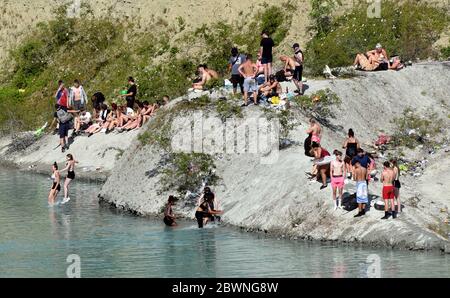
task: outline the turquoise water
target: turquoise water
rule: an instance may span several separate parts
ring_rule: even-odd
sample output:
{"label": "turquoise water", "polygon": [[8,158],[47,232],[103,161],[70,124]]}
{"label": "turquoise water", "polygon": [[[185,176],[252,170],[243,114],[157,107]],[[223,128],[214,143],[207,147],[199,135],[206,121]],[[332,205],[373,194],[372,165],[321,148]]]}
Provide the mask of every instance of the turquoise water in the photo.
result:
{"label": "turquoise water", "polygon": [[294,277],[366,277],[368,268],[367,257],[373,254],[379,255],[381,277],[450,277],[450,257],[436,253],[421,253],[320,245],[298,241],[280,240],[242,232],[230,228],[214,227],[202,230],[196,229],[194,222],[186,222],[176,229],[165,228],[160,221],[120,214],[98,205],[96,195],[100,186],[76,181],[72,187],[72,201],[66,205],[53,208],[47,207],[47,195],[51,182],[44,176],[20,173],[13,170],[0,169],[0,277],[66,277],[66,270],[69,265],[66,261],[68,255],[77,254],[81,258],[81,277]]}

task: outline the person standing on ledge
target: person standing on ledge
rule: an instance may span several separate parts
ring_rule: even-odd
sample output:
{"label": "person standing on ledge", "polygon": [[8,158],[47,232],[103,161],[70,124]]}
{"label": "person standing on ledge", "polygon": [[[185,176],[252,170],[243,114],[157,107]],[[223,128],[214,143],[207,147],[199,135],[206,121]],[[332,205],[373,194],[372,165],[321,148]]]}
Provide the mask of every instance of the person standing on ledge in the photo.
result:
{"label": "person standing on ledge", "polygon": [[359,210],[358,214],[353,217],[360,217],[365,215],[366,213],[365,212],[366,206],[369,202],[368,201],[368,193],[367,180],[366,182],[367,176],[367,168],[361,165],[360,161],[356,161],[354,167],[354,179],[356,182],[356,197],[358,205]]}
{"label": "person standing on ledge", "polygon": [[267,31],[263,31],[261,35],[262,39],[260,45],[261,62],[264,68],[265,83],[266,82],[267,83],[269,79],[269,77],[272,73],[273,51],[273,47],[275,46],[274,42],[271,37],[270,39],[268,32]]}
{"label": "person standing on ledge", "polygon": [[[381,176],[381,181],[383,184],[382,196],[385,204],[385,215],[382,219],[388,219],[391,215],[395,219],[397,216],[394,203],[395,196],[394,181],[396,177],[395,173],[391,166],[390,162],[386,161],[384,164],[384,168],[383,172]],[[390,207],[391,212],[388,211]]]}
{"label": "person standing on ledge", "polygon": [[134,106],[137,94],[137,86],[136,86],[134,78],[130,76],[128,79],[129,90],[128,88],[127,93],[120,96],[124,98],[126,98],[125,99],[127,103],[127,107],[128,107],[132,109],[134,108]]}
{"label": "person standing on ledge", "polygon": [[177,200],[177,198],[173,196],[169,196],[167,205],[166,206],[164,214],[164,220],[163,220],[166,225],[167,226],[172,227],[177,226],[176,219],[176,218],[173,212],[173,208],[172,208],[175,204]]}

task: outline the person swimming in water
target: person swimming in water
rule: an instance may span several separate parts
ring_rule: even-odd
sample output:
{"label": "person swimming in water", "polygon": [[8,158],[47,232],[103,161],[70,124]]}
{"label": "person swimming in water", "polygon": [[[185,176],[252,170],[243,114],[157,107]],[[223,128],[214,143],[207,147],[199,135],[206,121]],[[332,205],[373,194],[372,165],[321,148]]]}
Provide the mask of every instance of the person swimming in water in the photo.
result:
{"label": "person swimming in water", "polygon": [[72,154],[67,154],[66,159],[67,157],[67,161],[66,166],[61,172],[67,171],[67,175],[64,184],[64,198],[62,202],[62,204],[64,204],[70,201],[69,192],[69,186],[71,182],[75,179],[75,165],[79,162],[75,160]]}
{"label": "person swimming in water", "polygon": [[212,210],[211,208],[211,204],[213,204],[214,200],[214,194],[211,192],[207,192],[205,193],[204,194],[203,199],[199,205],[196,210],[195,217],[196,217],[199,228],[203,228],[207,223],[210,217],[216,215],[220,215],[224,213],[222,211]]}
{"label": "person swimming in water", "polygon": [[58,166],[56,162],[54,162],[54,164],[52,166],[52,174],[51,178],[53,183],[48,197],[48,202],[50,206],[53,206],[55,203],[57,196],[61,189],[60,182],[60,173],[58,170]]}
{"label": "person swimming in water", "polygon": [[177,200],[177,198],[171,195],[172,196],[169,196],[167,205],[165,209],[164,216],[164,220],[163,220],[166,225],[172,227],[177,226],[176,219],[176,218],[173,212],[173,208],[172,208],[175,204]]}

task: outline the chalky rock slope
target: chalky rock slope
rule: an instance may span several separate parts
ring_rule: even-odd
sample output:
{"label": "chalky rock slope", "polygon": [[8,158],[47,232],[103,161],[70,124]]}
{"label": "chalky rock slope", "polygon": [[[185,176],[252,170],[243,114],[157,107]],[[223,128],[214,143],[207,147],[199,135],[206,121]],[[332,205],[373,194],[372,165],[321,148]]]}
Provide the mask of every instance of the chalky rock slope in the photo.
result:
{"label": "chalky rock slope", "polygon": [[[286,237],[324,241],[334,241],[404,249],[449,251],[448,228],[441,228],[448,213],[450,198],[447,177],[450,168],[448,147],[443,147],[432,155],[420,148],[406,152],[410,160],[428,160],[420,177],[403,176],[402,203],[406,207],[398,219],[379,220],[385,214],[372,208],[364,218],[354,219],[355,212],[333,211],[330,188],[320,191],[320,183],[308,181],[304,174],[311,169],[311,160],[303,155],[303,146],[292,146],[280,152],[278,160],[272,164],[261,164],[261,156],[245,154],[237,155],[220,154],[215,156],[218,175],[223,179],[214,189],[225,211],[222,222],[251,231],[263,231]],[[330,88],[343,100],[340,108],[332,108],[336,118],[328,120],[333,124],[325,128],[322,145],[330,151],[341,147],[347,130],[352,127],[363,144],[373,143],[380,131],[392,132],[394,125],[391,120],[409,107],[422,115],[434,110],[444,121],[443,134],[449,138],[450,74],[450,63],[422,63],[398,72],[367,73],[355,78],[330,81],[309,81],[307,95],[319,89]],[[100,200],[118,208],[142,215],[160,215],[169,193],[159,193],[159,175],[149,175],[160,163],[163,157],[162,151],[156,147],[142,145],[136,140],[123,156],[99,194]],[[308,118],[304,116],[298,116],[299,124],[289,137],[302,145]],[[193,215],[193,200],[181,200],[176,211],[190,220]],[[250,106],[245,111],[245,118],[265,116],[260,107]],[[382,186],[378,181],[369,186],[372,199],[376,200],[380,195]],[[354,183],[349,183],[344,191],[354,193]]]}

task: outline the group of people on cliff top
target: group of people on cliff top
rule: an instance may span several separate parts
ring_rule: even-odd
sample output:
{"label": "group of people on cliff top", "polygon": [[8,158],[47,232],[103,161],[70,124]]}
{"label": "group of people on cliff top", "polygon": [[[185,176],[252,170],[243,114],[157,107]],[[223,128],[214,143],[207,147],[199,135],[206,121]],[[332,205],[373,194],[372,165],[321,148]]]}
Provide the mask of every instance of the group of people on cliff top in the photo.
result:
{"label": "group of people on cliff top", "polygon": [[123,100],[123,104],[112,103],[108,106],[105,96],[102,92],[97,92],[92,95],[92,113],[88,111],[88,97],[86,92],[79,80],[75,80],[72,87],[68,90],[61,79],[58,83],[58,89],[55,95],[56,101],[53,126],[57,122],[62,153],[69,148],[69,130],[73,129],[72,138],[84,134],[90,137],[97,133],[103,133],[108,134],[114,131],[118,133],[139,129],[143,125],[152,117],[161,106],[166,104],[170,101],[168,96],[164,96],[162,100],[151,104],[147,101],[142,102],[136,99],[138,89],[133,77],[128,77],[128,89],[122,91],[118,96]]}
{"label": "group of people on cliff top", "polygon": [[[244,98],[244,104],[241,106],[249,106],[249,97],[251,96],[255,105],[257,106],[261,100],[264,104],[268,104],[270,98],[278,96],[282,94],[280,81],[292,80],[298,89],[294,92],[302,96],[303,92],[302,76],[303,74],[303,64],[304,60],[303,53],[298,43],[293,44],[293,52],[291,56],[284,55],[279,58],[284,65],[284,69],[273,75],[273,48],[276,44],[265,30],[261,36],[260,48],[256,55],[256,60],[251,53],[242,54],[237,47],[232,47],[227,71],[231,76],[229,81],[232,85],[233,91],[236,95],[238,86]],[[206,64],[200,64],[197,70],[198,76],[193,82],[192,88],[188,91],[200,91],[204,90],[209,82],[214,79],[218,79],[219,75],[215,70],[209,69]]]}
{"label": "group of people on cliff top", "polygon": [[[316,179],[322,183],[321,190],[328,188],[328,178],[331,182],[334,211],[342,207],[344,186],[349,183],[349,179],[353,179],[356,183],[356,202],[358,205],[358,212],[354,217],[360,217],[365,215],[369,202],[369,192],[368,187],[370,182],[376,179],[377,172],[375,158],[361,148],[361,144],[355,136],[353,129],[350,129],[342,147],[345,151],[345,153],[339,150],[333,150],[333,156],[321,145],[322,141],[322,129],[319,123],[313,117],[310,121],[310,126],[307,131],[308,137],[305,141],[305,155],[314,158],[314,165],[311,173],[306,173],[309,179]],[[385,216],[381,219],[387,219],[391,217],[396,218],[401,209],[400,192],[401,185],[400,180],[400,170],[396,159],[392,159],[383,163],[384,168],[380,178],[383,184],[382,193],[382,198],[384,202]]]}
{"label": "group of people on cliff top", "polygon": [[[282,69],[274,74],[273,71],[273,49],[275,45],[273,40],[269,35],[265,30],[261,35],[260,48],[256,54],[256,61],[251,53],[242,54],[237,47],[232,47],[227,71],[231,76],[229,81],[232,85],[233,93],[237,93],[238,85],[244,100],[243,106],[249,106],[249,97],[251,96],[254,104],[257,105],[261,102],[265,105],[271,104],[271,97],[278,97],[285,94],[281,87],[280,82],[285,81],[292,81],[298,89],[293,92],[298,95],[302,95],[304,91],[303,84],[303,70],[305,58],[299,44],[295,43],[292,47],[293,51],[291,55],[281,55],[279,58],[283,65]],[[375,49],[363,54],[357,54],[353,65],[355,69],[366,71],[399,70],[405,67],[399,56],[389,57],[386,51],[381,44],[377,44]],[[188,91],[200,91],[205,90],[209,82],[214,79],[219,79],[219,75],[217,71],[208,68],[207,64],[200,64],[197,70],[197,77],[193,82],[192,87]],[[325,71],[332,75],[330,70],[327,66]]]}

